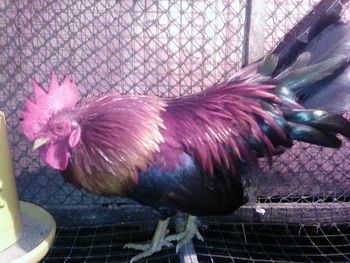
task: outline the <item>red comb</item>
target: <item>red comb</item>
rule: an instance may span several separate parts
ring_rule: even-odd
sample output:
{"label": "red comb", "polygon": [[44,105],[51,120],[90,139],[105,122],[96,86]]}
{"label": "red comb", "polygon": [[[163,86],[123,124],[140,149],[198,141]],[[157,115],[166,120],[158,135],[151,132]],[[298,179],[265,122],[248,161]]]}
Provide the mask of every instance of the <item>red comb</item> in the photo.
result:
{"label": "red comb", "polygon": [[42,130],[46,125],[50,118],[57,113],[63,110],[73,108],[79,100],[79,91],[76,85],[67,78],[66,76],[60,85],[58,82],[56,74],[52,71],[51,77],[51,81],[47,92],[36,82],[33,79],[32,87],[33,85],[34,99],[35,103],[27,98],[25,98],[26,111],[23,111],[21,117],[21,125],[24,135],[31,141],[39,137]]}

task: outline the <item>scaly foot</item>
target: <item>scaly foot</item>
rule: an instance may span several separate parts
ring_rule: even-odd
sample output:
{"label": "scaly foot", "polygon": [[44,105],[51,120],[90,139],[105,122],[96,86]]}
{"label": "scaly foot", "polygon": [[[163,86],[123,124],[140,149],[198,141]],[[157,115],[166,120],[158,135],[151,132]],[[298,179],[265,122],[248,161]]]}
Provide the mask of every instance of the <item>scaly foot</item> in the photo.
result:
{"label": "scaly foot", "polygon": [[151,255],[156,252],[160,251],[163,247],[172,247],[173,245],[172,243],[163,239],[161,240],[160,240],[156,243],[151,242],[135,243],[128,243],[124,245],[124,248],[126,248],[138,250],[142,250],[143,252],[140,253],[133,257],[130,261],[130,263],[134,262],[140,259]]}
{"label": "scaly foot", "polygon": [[179,249],[188,242],[191,241],[194,236],[196,236],[198,240],[204,241],[204,240],[197,227],[197,218],[194,216],[189,215],[188,217],[186,226],[184,231],[177,234],[172,235],[168,235],[165,239],[167,241],[178,241],[176,248],[176,252],[178,253]]}
{"label": "scaly foot", "polygon": [[130,261],[130,263],[134,262],[140,259],[151,255],[156,252],[160,251],[163,247],[172,247],[173,245],[172,243],[164,239],[164,238],[168,231],[167,228],[169,222],[169,218],[161,222],[160,220],[158,223],[157,228],[153,237],[151,241],[147,242],[139,243],[128,243],[124,245],[124,248],[134,249],[136,250],[140,250],[144,251],[140,253],[133,257]]}

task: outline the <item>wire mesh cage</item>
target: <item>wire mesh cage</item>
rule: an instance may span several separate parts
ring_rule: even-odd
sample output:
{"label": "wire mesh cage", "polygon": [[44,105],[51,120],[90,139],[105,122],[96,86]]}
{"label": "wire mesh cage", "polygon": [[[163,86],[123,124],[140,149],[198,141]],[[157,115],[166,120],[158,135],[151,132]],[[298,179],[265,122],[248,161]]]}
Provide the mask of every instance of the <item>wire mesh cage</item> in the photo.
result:
{"label": "wire mesh cage", "polygon": [[[175,1],[165,0],[121,1],[17,1],[1,0],[0,5],[0,66],[0,108],[7,113],[10,139],[20,198],[43,206],[53,213],[60,226],[55,245],[43,262],[122,262],[130,259],[134,252],[122,249],[123,244],[132,240],[145,239],[152,234],[156,220],[151,210],[126,199],[95,196],[66,184],[58,173],[45,166],[20,132],[18,114],[23,107],[23,97],[31,94],[31,80],[35,79],[47,87],[50,72],[54,70],[59,76],[68,75],[76,82],[83,96],[105,93],[113,90],[125,94],[143,94],[166,97],[179,96],[194,93],[207,88],[232,74],[251,59],[250,43],[255,39],[263,38],[263,42],[257,44],[260,56],[272,49],[288,30],[317,4],[320,0],[266,0],[262,1],[246,0]],[[336,151],[300,142],[290,150],[275,159],[272,167],[262,160],[253,193],[259,206],[266,212],[263,216],[256,212],[256,204],[249,203],[229,217],[217,218],[203,218],[205,242],[195,241],[178,256],[173,249],[164,250],[146,262],[257,262],[350,262],[350,233],[348,224],[350,216],[350,143],[345,141],[342,147]],[[251,30],[258,17],[254,12],[258,9],[264,19],[259,21],[259,33]],[[174,221],[173,232],[177,229],[179,219]]]}

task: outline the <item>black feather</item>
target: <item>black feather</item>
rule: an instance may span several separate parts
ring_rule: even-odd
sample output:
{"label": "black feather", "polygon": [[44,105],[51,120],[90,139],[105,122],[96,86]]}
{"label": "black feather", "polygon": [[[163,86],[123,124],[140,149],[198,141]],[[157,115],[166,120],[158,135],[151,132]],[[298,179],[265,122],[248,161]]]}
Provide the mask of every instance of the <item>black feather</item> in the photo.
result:
{"label": "black feather", "polygon": [[350,122],[341,115],[337,114],[333,114],[325,111],[305,109],[306,110],[295,110],[284,113],[284,118],[289,121],[295,123],[308,125],[315,128],[329,132],[339,133],[349,138],[350,138]]}
{"label": "black feather", "polygon": [[333,148],[338,148],[340,147],[342,143],[340,139],[338,139],[334,133],[325,132],[307,125],[292,123],[290,123],[291,130],[290,137],[294,140],[301,141],[321,146]]}

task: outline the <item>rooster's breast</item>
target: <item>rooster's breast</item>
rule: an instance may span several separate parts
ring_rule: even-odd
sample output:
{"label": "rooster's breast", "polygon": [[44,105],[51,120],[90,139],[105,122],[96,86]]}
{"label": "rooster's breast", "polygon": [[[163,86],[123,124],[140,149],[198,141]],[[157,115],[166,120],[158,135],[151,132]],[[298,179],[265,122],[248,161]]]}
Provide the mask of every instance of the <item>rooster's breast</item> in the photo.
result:
{"label": "rooster's breast", "polygon": [[152,166],[145,172],[140,172],[137,183],[133,186],[133,190],[128,196],[142,204],[150,206],[156,209],[168,211],[169,209],[178,210],[194,215],[199,215],[203,216],[210,215],[218,215],[227,214],[235,210],[241,206],[243,202],[243,191],[240,179],[229,171],[222,167],[215,167],[214,175],[209,174],[201,169],[190,156],[184,153],[185,161],[183,165],[177,167],[171,171],[165,171],[158,167]]}

